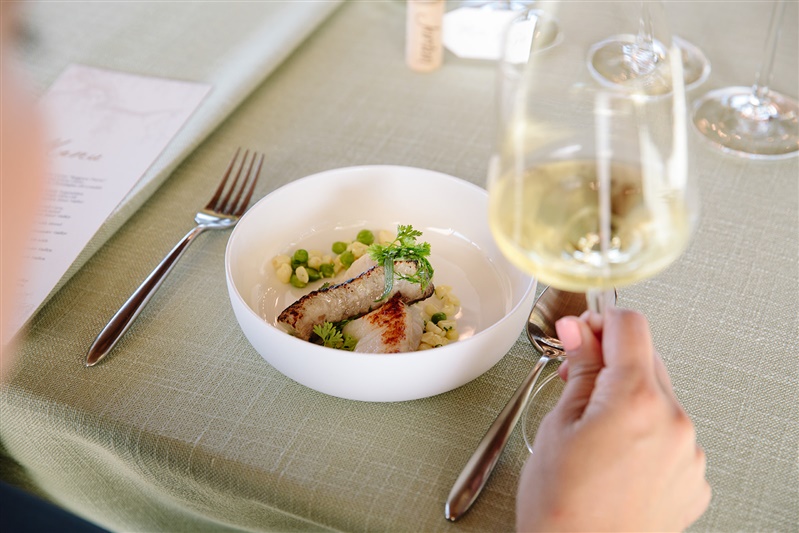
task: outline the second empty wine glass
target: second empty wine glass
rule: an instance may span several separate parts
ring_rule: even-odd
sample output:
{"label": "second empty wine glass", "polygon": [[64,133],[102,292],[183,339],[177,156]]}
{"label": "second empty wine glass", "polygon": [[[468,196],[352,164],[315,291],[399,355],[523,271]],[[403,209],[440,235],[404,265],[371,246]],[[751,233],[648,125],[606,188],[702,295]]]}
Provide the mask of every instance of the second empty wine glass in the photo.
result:
{"label": "second empty wine glass", "polygon": [[716,146],[728,153],[756,159],[780,159],[799,155],[799,101],[770,89],[781,24],[786,6],[784,0],[774,3],[762,64],[753,87],[727,87],[710,92],[695,103],[693,121],[698,130]]}

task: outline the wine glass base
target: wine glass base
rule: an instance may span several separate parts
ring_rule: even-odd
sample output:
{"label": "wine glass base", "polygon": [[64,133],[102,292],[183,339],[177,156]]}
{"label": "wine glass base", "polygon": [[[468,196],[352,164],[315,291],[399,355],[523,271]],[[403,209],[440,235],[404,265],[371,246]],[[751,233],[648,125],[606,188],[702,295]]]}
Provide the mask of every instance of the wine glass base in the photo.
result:
{"label": "wine glass base", "polygon": [[526,445],[531,454],[535,451],[533,445],[538,428],[544,416],[550,412],[556,405],[562,393],[565,386],[565,382],[559,378],[557,371],[553,371],[540,382],[532,394],[530,400],[523,413],[521,418],[522,434]]}
{"label": "wine glass base", "polygon": [[[588,64],[593,77],[605,85],[622,86],[631,80],[649,73],[656,67],[656,63],[666,56],[666,51],[661,43],[653,43],[653,49],[649,58],[644,55],[636,57],[635,52],[636,35],[624,34],[613,36],[596,44],[590,49]],[[710,64],[705,55],[693,44],[674,35],[674,43],[680,51],[682,56],[684,83],[687,91],[693,89],[706,81],[710,73]]]}
{"label": "wine glass base", "polygon": [[779,159],[799,156],[799,102],[777,92],[768,92],[768,102],[760,103],[755,99],[752,87],[729,87],[709,92],[694,104],[693,121],[696,128],[714,145],[725,152],[744,157],[758,159]]}

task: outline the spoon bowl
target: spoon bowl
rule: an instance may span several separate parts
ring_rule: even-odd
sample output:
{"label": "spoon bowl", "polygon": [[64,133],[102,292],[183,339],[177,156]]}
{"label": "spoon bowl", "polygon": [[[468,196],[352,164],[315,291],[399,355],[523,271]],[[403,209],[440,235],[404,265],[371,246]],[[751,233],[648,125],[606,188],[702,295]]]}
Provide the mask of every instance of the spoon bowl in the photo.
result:
{"label": "spoon bowl", "polygon": [[526,332],[530,341],[539,352],[544,353],[549,349],[561,352],[555,356],[560,357],[566,356],[563,352],[563,346],[556,334],[555,323],[561,318],[567,316],[579,316],[588,309],[586,297],[581,293],[575,293],[547,287],[540,295],[529,316],[526,328]]}

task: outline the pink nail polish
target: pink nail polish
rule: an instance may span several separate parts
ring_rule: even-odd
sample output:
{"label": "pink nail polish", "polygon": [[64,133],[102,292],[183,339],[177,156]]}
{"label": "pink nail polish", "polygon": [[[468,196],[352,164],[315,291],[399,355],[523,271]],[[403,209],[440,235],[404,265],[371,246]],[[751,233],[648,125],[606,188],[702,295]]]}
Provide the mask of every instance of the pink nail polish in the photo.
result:
{"label": "pink nail polish", "polygon": [[578,349],[582,343],[580,327],[578,321],[573,317],[566,317],[556,321],[556,329],[559,339],[567,351]]}

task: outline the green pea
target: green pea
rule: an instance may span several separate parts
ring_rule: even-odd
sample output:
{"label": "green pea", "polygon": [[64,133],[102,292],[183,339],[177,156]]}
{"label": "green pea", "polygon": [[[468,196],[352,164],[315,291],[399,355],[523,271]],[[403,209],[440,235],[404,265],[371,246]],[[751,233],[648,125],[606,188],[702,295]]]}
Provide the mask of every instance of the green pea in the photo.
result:
{"label": "green pea", "polygon": [[352,251],[346,251],[341,254],[339,258],[342,264],[345,268],[349,268],[355,260],[354,255]]}
{"label": "green pea", "polygon": [[347,248],[347,243],[340,241],[338,241],[333,243],[332,248],[332,252],[336,254],[341,254],[345,252]]}
{"label": "green pea", "polygon": [[298,288],[302,288],[306,287],[307,283],[301,281],[296,275],[297,274],[292,274],[290,278],[290,282],[293,286]]}
{"label": "green pea", "polygon": [[437,312],[431,316],[431,321],[435,324],[439,324],[437,323],[441,321],[447,319],[447,315],[445,313],[441,312]]}
{"label": "green pea", "polygon": [[303,263],[307,263],[309,256],[308,252],[304,249],[299,249],[295,251],[293,258],[296,261],[302,264]]}
{"label": "green pea", "polygon": [[334,270],[334,265],[329,263],[325,263],[327,264],[322,264],[320,267],[320,272],[322,276],[326,278],[330,278],[334,276],[335,268]]}
{"label": "green pea", "polygon": [[319,271],[315,269],[310,267],[306,267],[306,270],[308,274],[310,282],[317,281],[321,278],[320,272]]}
{"label": "green pea", "polygon": [[357,235],[356,240],[362,244],[369,245],[373,244],[374,240],[374,235],[369,229],[365,229],[360,231]]}
{"label": "green pea", "polygon": [[304,266],[304,263],[293,258],[291,260],[291,265],[292,271],[294,271],[300,266]]}

